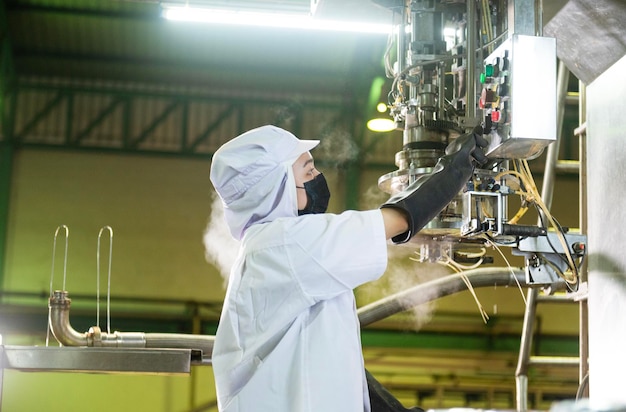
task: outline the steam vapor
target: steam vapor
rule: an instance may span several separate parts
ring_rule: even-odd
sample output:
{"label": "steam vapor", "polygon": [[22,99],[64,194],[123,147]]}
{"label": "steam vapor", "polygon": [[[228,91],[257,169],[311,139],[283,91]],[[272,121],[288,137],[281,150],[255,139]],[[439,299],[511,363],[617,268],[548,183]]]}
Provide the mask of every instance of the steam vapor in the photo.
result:
{"label": "steam vapor", "polygon": [[236,258],[239,247],[239,242],[232,237],[224,218],[222,202],[219,196],[213,195],[210,218],[203,235],[203,241],[205,249],[205,257],[208,262],[216,266],[224,280],[224,286],[227,283],[232,265]]}

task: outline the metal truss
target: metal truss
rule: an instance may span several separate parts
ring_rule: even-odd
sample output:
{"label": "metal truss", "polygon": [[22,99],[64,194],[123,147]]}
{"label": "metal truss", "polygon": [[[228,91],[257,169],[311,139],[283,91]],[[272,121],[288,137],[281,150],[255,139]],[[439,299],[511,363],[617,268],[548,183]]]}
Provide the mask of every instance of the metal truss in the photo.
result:
{"label": "metal truss", "polygon": [[20,81],[14,90],[5,92],[0,141],[8,142],[15,146],[36,146],[109,151],[141,152],[195,156],[209,156],[225,141],[248,129],[265,124],[273,124],[287,128],[296,134],[304,130],[322,133],[330,126],[352,129],[354,117],[345,112],[351,108],[338,102],[312,102],[284,96],[244,97],[220,96],[168,90],[137,90],[127,85],[123,87],[40,83],[33,81]]}

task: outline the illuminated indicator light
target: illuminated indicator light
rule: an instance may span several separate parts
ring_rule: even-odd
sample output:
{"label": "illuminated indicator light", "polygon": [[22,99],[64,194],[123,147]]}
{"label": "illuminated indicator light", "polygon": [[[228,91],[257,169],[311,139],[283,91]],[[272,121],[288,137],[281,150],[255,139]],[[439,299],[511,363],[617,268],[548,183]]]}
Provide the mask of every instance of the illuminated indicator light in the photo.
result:
{"label": "illuminated indicator light", "polygon": [[480,76],[480,81],[481,83],[485,83],[486,78],[485,73],[481,73]]}
{"label": "illuminated indicator light", "polygon": [[499,122],[500,120],[500,112],[496,110],[495,110],[491,112],[491,120],[494,122]]}
{"label": "illuminated indicator light", "polygon": [[486,65],[485,68],[485,75],[488,77],[492,77],[494,73],[494,69],[493,65]]}

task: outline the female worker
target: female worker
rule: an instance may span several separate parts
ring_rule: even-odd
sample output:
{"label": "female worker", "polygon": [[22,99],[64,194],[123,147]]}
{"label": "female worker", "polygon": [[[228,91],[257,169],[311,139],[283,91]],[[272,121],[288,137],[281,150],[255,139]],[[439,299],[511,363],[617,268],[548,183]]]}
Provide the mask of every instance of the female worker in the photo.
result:
{"label": "female worker", "polygon": [[482,137],[472,133],[458,138],[438,164],[432,174],[418,180],[378,209],[366,211],[349,211],[339,214],[325,213],[330,195],[324,177],[316,168],[310,152],[320,141],[300,140],[285,130],[272,126],[264,126],[244,133],[225,144],[213,155],[210,178],[223,203],[225,220],[234,238],[240,241],[240,250],[231,271],[212,356],[219,410],[223,412],[327,412],[400,411],[407,410],[365,372],[353,288],[382,276],[387,264],[387,239],[397,243],[407,241],[450,202],[471,177],[476,160],[482,161],[484,157],[477,142],[483,143]]}

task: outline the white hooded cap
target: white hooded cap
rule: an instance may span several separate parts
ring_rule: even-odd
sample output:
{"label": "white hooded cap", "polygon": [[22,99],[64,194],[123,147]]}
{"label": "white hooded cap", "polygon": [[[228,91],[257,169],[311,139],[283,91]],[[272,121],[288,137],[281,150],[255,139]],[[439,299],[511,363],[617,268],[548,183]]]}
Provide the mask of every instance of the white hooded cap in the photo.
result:
{"label": "white hooded cap", "polygon": [[268,222],[280,217],[297,216],[297,203],[294,179],[291,166],[301,154],[309,151],[319,144],[319,140],[301,140],[288,131],[275,126],[267,125],[248,131],[229,141],[217,150],[212,159],[210,179],[224,206],[224,216],[234,239],[240,240],[247,228],[254,224]]}

